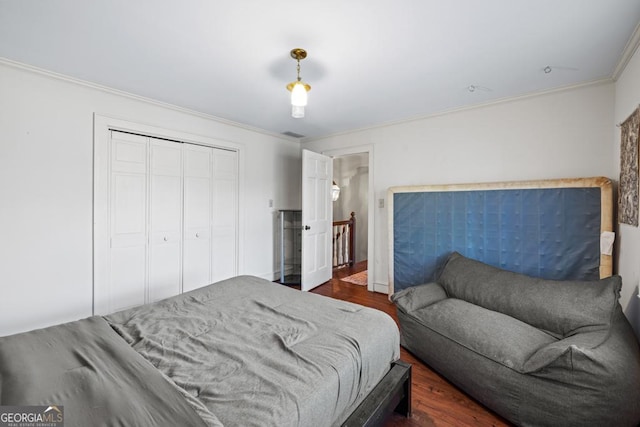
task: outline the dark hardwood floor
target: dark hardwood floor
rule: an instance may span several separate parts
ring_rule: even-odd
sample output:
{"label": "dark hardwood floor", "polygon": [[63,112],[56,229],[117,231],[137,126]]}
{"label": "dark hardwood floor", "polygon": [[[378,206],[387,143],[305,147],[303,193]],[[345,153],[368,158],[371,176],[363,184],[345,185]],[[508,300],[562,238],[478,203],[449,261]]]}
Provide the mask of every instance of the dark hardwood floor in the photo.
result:
{"label": "dark hardwood floor", "polygon": [[[507,422],[491,412],[455,387],[403,348],[401,348],[401,360],[412,364],[412,418],[406,418],[396,414],[384,425],[387,427],[448,426],[510,426]],[[364,305],[384,311],[398,323],[395,305],[390,302],[387,295],[367,291],[366,286],[360,286],[341,281],[340,279],[350,275],[367,269],[367,264],[365,260],[351,268],[343,268],[334,271],[334,279],[316,288],[311,292]]]}

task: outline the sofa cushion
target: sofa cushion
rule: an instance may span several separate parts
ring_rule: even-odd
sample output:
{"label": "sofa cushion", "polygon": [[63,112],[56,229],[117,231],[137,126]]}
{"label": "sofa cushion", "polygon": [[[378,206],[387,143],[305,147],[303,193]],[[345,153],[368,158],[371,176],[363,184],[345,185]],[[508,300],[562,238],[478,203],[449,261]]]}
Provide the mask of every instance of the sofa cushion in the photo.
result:
{"label": "sofa cushion", "polygon": [[563,338],[581,332],[605,329],[609,328],[621,287],[621,281],[619,275],[596,281],[558,281],[535,278],[503,270],[465,257],[455,251],[448,259],[438,280],[450,297],[461,299],[488,309],[503,313],[541,329],[559,338]]}
{"label": "sofa cushion", "polygon": [[413,286],[396,293],[391,296],[391,300],[406,312],[410,312],[430,305],[434,303],[447,298],[447,294],[440,284],[433,282],[422,285]]}
{"label": "sofa cushion", "polygon": [[508,368],[523,372],[524,366],[527,360],[540,349],[558,340],[534,327],[504,314],[486,309],[465,301],[453,298],[447,298],[429,306],[407,313],[423,325],[455,343]]}

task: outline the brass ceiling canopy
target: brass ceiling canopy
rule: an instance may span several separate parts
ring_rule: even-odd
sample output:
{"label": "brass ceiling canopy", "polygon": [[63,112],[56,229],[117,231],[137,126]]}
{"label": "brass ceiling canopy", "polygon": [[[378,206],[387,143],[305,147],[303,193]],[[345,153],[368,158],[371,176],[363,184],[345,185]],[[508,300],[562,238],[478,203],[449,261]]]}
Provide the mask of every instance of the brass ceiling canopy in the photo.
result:
{"label": "brass ceiling canopy", "polygon": [[295,48],[291,50],[290,54],[292,58],[298,60],[302,60],[306,58],[307,54],[307,53],[304,49],[300,48]]}

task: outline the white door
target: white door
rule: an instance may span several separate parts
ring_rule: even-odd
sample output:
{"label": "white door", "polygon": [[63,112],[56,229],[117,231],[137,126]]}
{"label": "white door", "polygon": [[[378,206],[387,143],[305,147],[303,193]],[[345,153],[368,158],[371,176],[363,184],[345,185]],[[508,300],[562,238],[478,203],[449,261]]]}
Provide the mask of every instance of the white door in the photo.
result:
{"label": "white door", "polygon": [[182,149],[183,144],[155,139],[151,139],[150,146],[149,221],[149,295],[148,302],[152,302],[181,293],[182,275]]}
{"label": "white door", "polygon": [[183,291],[186,292],[212,283],[211,278],[212,247],[211,243],[212,193],[211,148],[192,145],[186,145],[184,149],[184,242],[183,269]]}
{"label": "white door", "polygon": [[301,268],[302,272],[301,289],[307,291],[331,279],[332,273],[331,253],[332,247],[331,229],[332,225],[331,187],[332,177],[332,158],[307,150],[303,150],[302,175],[302,261]]}
{"label": "white door", "polygon": [[148,139],[145,137],[113,131],[110,149],[110,178],[109,249],[108,291],[101,294],[106,296],[106,304],[99,304],[101,310],[106,308],[106,312],[113,312],[146,303],[147,261],[147,179]]}

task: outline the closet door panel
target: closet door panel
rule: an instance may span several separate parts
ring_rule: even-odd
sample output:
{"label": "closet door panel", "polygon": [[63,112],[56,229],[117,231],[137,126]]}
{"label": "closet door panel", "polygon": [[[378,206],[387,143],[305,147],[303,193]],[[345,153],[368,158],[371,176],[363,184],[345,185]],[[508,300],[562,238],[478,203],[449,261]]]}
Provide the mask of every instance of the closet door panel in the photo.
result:
{"label": "closet door panel", "polygon": [[111,312],[145,303],[147,271],[147,207],[146,203],[147,181],[147,138],[113,131],[110,149],[110,222],[109,226],[110,242],[109,296],[108,307]]}
{"label": "closet door panel", "polygon": [[120,246],[112,247],[111,262],[112,262],[109,312],[113,312],[144,304],[146,300],[146,248],[136,245],[128,246],[124,245]]}
{"label": "closet door panel", "polygon": [[216,282],[237,275],[237,228],[238,206],[237,196],[238,192],[237,153],[232,151],[213,149],[213,205],[212,230],[213,234],[212,245],[212,281]]}
{"label": "closet door panel", "polygon": [[183,291],[189,291],[207,285],[211,283],[211,220],[212,198],[211,148],[196,146],[185,146],[184,151],[184,244],[183,267]]}
{"label": "closet door panel", "polygon": [[150,161],[150,187],[149,202],[150,210],[149,221],[150,227],[149,238],[150,242],[149,281],[149,294],[148,303],[179,294],[181,290],[182,276],[182,144],[166,141],[151,139],[150,148],[151,152]]}

